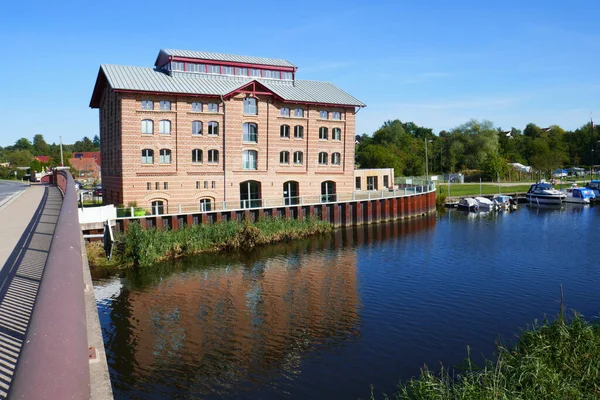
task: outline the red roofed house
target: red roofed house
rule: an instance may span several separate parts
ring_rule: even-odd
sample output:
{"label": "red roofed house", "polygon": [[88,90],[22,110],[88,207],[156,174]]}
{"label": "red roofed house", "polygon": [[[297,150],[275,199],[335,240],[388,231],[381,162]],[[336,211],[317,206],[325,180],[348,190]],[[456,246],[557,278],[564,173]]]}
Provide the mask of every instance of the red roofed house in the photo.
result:
{"label": "red roofed house", "polygon": [[100,152],[74,152],[73,157],[69,159],[72,170],[76,170],[79,174],[79,178],[83,179],[94,180],[100,179],[101,173]]}
{"label": "red roofed house", "polygon": [[51,162],[52,158],[53,157],[47,156],[36,156],[33,158],[43,164],[48,164]]}

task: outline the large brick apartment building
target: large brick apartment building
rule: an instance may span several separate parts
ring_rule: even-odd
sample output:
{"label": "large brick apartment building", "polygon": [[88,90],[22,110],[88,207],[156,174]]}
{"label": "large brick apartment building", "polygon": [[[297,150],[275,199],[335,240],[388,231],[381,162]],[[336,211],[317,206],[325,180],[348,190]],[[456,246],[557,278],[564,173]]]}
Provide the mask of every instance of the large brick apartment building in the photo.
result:
{"label": "large brick apartment building", "polygon": [[106,204],[127,204],[134,201],[140,206],[164,212],[175,211],[176,205],[197,205],[200,210],[220,209],[225,201],[227,208],[260,206],[271,199],[280,199],[285,204],[297,204],[301,198],[332,200],[336,194],[351,193],[354,189],[355,114],[363,103],[330,83],[296,79],[297,67],[285,60],[212,53],[163,49],[159,52],[154,68],[112,65],[101,65],[89,106],[99,109],[102,168],[101,172]]}

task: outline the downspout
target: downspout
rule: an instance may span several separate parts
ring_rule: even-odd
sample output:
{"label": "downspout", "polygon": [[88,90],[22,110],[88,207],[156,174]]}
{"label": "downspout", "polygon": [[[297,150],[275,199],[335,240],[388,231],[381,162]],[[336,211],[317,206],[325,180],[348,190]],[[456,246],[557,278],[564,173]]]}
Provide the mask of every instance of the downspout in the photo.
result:
{"label": "downspout", "polygon": [[303,161],[305,164],[305,169],[308,173],[308,168],[309,164],[308,159],[309,161],[309,140],[310,120],[310,105],[307,104],[307,116],[306,143],[306,157],[304,157]]}
{"label": "downspout", "polygon": [[223,162],[223,203],[226,203],[227,196],[226,195],[227,190],[226,167],[226,139],[225,135],[226,117],[226,110],[225,101],[222,95],[219,96],[222,102],[223,108],[223,127],[222,132],[223,130],[223,154],[222,158]]}

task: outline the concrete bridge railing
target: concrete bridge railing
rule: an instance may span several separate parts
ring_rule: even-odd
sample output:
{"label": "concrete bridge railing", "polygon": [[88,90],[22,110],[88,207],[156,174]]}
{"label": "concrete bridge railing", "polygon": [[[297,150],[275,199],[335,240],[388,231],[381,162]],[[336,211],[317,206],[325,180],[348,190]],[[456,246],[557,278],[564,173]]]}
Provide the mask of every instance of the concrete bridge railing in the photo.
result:
{"label": "concrete bridge railing", "polygon": [[63,194],[63,201],[48,258],[22,351],[17,364],[15,376],[9,397],[19,399],[90,399],[90,377],[88,347],[88,337],[86,327],[86,313],[84,293],[83,261],[81,251],[81,231],[79,227],[76,192],[73,178],[68,170],[56,170],[55,174],[56,182]]}

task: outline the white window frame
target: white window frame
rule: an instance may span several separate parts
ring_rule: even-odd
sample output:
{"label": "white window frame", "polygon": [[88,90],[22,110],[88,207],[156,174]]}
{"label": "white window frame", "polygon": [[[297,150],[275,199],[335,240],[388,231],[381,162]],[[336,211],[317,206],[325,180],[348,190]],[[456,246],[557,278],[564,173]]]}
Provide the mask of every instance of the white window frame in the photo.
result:
{"label": "white window frame", "polygon": [[[201,136],[203,133],[203,125],[202,121],[196,120],[194,121],[192,121],[192,135],[197,136]],[[198,128],[199,126],[199,130],[198,132]]]}
{"label": "white window frame", "polygon": [[318,164],[321,165],[328,165],[328,153],[326,152],[319,152],[318,157]]}
{"label": "white window frame", "polygon": [[284,138],[289,139],[290,137],[290,126],[286,124],[284,124],[280,126],[280,138]]}
{"label": "white window frame", "polygon": [[243,113],[246,115],[256,115],[258,114],[257,99],[252,97],[245,97],[243,101]]}
{"label": "white window frame", "polygon": [[141,109],[144,110],[154,110],[154,101],[150,100],[142,100],[141,103]]}
{"label": "white window frame", "polygon": [[329,112],[325,110],[321,110],[320,112],[319,110],[319,118],[322,119],[328,120],[329,118]]}
{"label": "white window frame", "polygon": [[299,118],[303,118],[304,116],[304,109],[300,108],[295,108],[294,111],[294,116]]}
{"label": "white window frame", "polygon": [[159,103],[159,110],[164,111],[170,111],[171,109],[171,102],[167,100],[161,100]]}
{"label": "white window frame", "polygon": [[332,115],[332,119],[335,120],[341,120],[341,112],[335,111],[331,113]]}
{"label": "white window frame", "polygon": [[210,121],[208,124],[208,136],[219,136],[219,123],[216,121]]}
{"label": "white window frame", "polygon": [[202,149],[193,149],[192,151],[191,162],[194,164],[202,164],[203,162],[203,153]]}
{"label": "white window frame", "polygon": [[326,127],[320,127],[319,130],[319,140],[328,140],[328,128]]}
{"label": "white window frame", "polygon": [[[333,128],[332,131],[332,140],[340,141],[341,139],[341,128]],[[337,136],[336,134],[337,131]]]}
{"label": "white window frame", "polygon": [[202,112],[203,110],[203,103],[199,102],[192,102],[191,107],[192,111],[198,112]]}
{"label": "white window frame", "polygon": [[[141,133],[150,135],[154,133],[153,130],[153,123],[154,121],[150,119],[145,119],[141,121]],[[148,130],[148,126],[149,128],[149,133]]]}
{"label": "white window frame", "polygon": [[341,154],[338,152],[334,152],[331,156],[331,164],[334,165],[341,165]]}
{"label": "white window frame", "polygon": [[[258,141],[258,125],[255,123],[248,123],[248,122],[243,124],[243,142],[248,143],[257,143]],[[251,128],[253,128],[255,132],[251,132]]]}
{"label": "white window frame", "polygon": [[171,150],[169,149],[164,149],[164,148],[159,150],[159,164],[171,164]]}
{"label": "white window frame", "polygon": [[258,158],[258,152],[255,150],[243,150],[242,153],[242,169],[245,170],[257,170]]}
{"label": "white window frame", "polygon": [[217,103],[207,103],[207,112],[216,113],[220,112],[219,111],[219,104]]}
{"label": "white window frame", "polygon": [[295,165],[302,165],[303,163],[303,152],[301,151],[295,151],[293,155],[294,159],[293,160]]}
{"label": "white window frame", "polygon": [[159,123],[159,134],[170,135],[171,133],[171,122],[172,121],[164,119],[166,120],[160,120]]}
{"label": "white window frame", "polygon": [[280,107],[280,116],[289,117],[290,115],[290,109],[286,107],[282,107],[281,109]]}
{"label": "white window frame", "polygon": [[209,149],[208,152],[207,163],[212,164],[218,164],[219,162],[219,151],[216,149]]}
{"label": "white window frame", "polygon": [[280,154],[280,164],[289,164],[289,151],[281,151]]}
{"label": "white window frame", "polygon": [[297,139],[303,139],[304,135],[303,136],[304,131],[304,127],[301,125],[298,125],[294,126],[294,138]]}
{"label": "white window frame", "polygon": [[141,163],[146,165],[150,164],[154,164],[154,151],[151,149],[142,149],[141,154]]}

